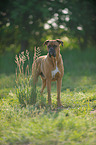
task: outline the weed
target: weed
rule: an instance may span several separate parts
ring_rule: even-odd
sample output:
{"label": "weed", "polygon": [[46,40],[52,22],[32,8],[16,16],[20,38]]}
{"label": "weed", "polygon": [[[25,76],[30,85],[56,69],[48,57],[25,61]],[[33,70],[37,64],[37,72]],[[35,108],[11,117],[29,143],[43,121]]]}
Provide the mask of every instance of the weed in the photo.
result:
{"label": "weed", "polygon": [[[33,79],[29,71],[29,65],[30,67],[29,62],[30,64],[29,57],[29,53],[27,49],[25,55],[24,52],[21,52],[18,57],[16,54],[15,60],[16,59],[15,61],[17,65],[16,72],[16,94],[22,107],[24,107],[28,105],[29,104],[31,105],[36,103],[36,97],[37,95],[36,90],[36,86],[34,86],[33,81]],[[34,62],[35,64],[35,60],[39,57],[40,53],[40,49],[38,48],[36,49],[35,47],[34,58]],[[27,63],[24,71],[24,65],[27,60]]]}

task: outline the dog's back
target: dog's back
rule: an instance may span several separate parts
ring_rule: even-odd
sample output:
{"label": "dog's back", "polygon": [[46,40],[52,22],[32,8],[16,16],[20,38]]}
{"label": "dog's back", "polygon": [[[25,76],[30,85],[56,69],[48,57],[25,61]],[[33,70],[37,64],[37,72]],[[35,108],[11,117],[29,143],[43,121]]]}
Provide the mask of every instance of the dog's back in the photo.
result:
{"label": "dog's back", "polygon": [[32,66],[32,76],[35,83],[37,82],[38,78],[39,75],[43,75],[42,71],[43,67],[42,69],[43,65],[41,64],[43,64],[47,56],[48,55],[46,55],[38,57],[33,63]]}

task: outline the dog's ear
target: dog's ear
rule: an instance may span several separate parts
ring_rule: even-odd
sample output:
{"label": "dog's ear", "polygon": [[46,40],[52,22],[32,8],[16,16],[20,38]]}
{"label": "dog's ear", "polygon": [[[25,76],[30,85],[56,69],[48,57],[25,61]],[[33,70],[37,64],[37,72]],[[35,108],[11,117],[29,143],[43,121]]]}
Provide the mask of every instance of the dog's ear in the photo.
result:
{"label": "dog's ear", "polygon": [[49,41],[50,40],[46,40],[44,43],[44,45],[47,45]]}
{"label": "dog's ear", "polygon": [[63,46],[63,41],[59,40],[61,39],[56,39],[57,42]]}

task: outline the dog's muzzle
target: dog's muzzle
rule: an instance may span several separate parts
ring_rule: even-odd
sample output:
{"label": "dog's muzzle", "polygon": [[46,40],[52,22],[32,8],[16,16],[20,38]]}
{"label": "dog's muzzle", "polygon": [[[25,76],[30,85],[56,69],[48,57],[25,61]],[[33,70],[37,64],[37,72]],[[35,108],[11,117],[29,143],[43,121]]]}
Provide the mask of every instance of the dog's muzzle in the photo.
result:
{"label": "dog's muzzle", "polygon": [[49,54],[50,58],[51,56],[56,57],[56,53],[54,49],[55,48],[50,48],[49,50]]}

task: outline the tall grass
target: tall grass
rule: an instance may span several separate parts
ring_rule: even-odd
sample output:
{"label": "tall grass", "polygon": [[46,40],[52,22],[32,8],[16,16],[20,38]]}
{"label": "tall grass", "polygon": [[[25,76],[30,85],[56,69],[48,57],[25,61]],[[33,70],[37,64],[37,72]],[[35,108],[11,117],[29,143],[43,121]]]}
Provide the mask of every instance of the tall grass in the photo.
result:
{"label": "tall grass", "polygon": [[[25,53],[23,52],[20,53],[18,57],[16,54],[15,61],[16,65],[17,63],[16,72],[16,95],[18,98],[21,105],[21,107],[25,107],[29,104],[31,105],[36,103],[37,94],[36,91],[36,87],[34,87],[33,80],[31,72],[32,72],[32,69],[29,68],[30,64],[30,62],[29,53],[27,49]],[[39,48],[35,49],[37,48],[34,49],[34,55],[33,60],[34,64],[36,60],[40,55],[40,50]],[[25,65],[27,66],[24,66]]]}

